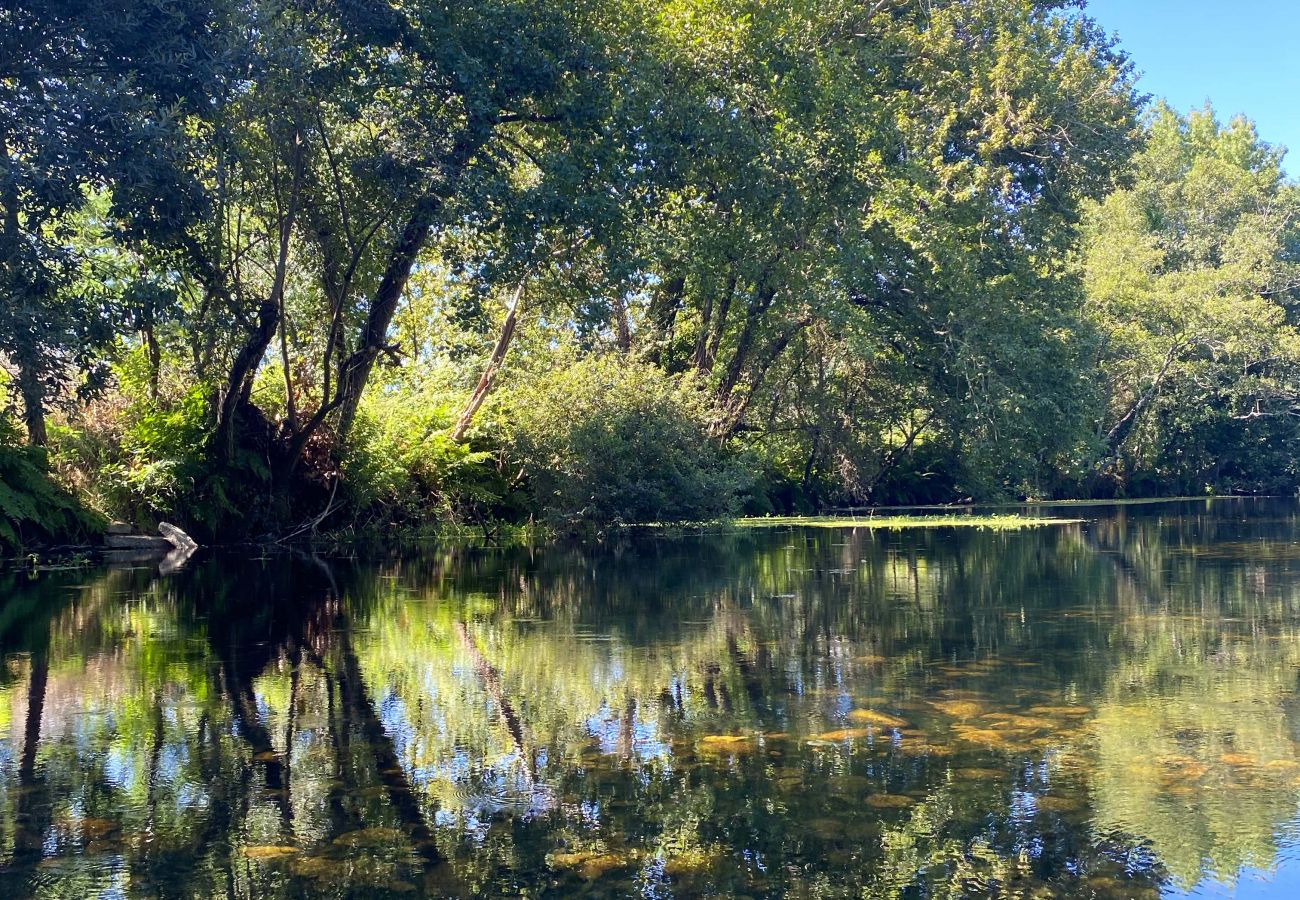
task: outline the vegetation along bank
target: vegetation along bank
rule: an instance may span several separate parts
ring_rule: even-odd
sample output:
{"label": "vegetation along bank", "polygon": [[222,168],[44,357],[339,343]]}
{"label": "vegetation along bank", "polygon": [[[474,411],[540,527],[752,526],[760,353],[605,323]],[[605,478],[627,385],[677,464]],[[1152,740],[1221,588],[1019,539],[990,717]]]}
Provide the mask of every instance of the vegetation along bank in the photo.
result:
{"label": "vegetation along bank", "polygon": [[0,545],[5,551],[86,539],[114,517],[148,529],[167,518],[203,542],[541,523],[557,531],[599,531],[621,523],[814,513],[846,506],[1295,490],[1300,483],[1297,187],[1245,118],[1222,123],[1208,107],[1185,115],[1135,91],[1133,63],[1079,4],[1060,0],[546,2],[238,2],[51,0],[0,7],[0,444]]}

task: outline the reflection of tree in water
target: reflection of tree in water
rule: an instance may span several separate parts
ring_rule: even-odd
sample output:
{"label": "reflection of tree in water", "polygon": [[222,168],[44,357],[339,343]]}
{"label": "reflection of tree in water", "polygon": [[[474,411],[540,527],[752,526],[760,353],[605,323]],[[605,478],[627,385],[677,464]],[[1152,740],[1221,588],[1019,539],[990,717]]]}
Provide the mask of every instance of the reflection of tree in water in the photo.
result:
{"label": "reflection of tree in water", "polygon": [[[369,896],[386,887],[401,891],[405,876],[438,860],[419,810],[376,715],[365,716],[366,691],[333,618],[340,607],[313,572],[272,567],[260,572],[201,572],[132,604],[103,603],[107,590],[95,585],[47,626],[51,653],[31,660],[51,659],[48,686],[41,692],[39,677],[28,677],[26,693],[44,699],[45,726],[26,727],[13,806],[15,824],[6,895],[28,895],[21,883],[42,884],[41,895],[59,896],[106,889],[126,878],[147,896],[265,896],[280,880],[263,864],[276,860],[314,880]],[[371,785],[395,789],[381,802]],[[44,856],[60,864],[31,869]],[[379,732],[382,743],[361,741]],[[26,704],[39,721],[38,706]],[[196,615],[200,597],[205,618]]]}
{"label": "reflection of tree in water", "polygon": [[1189,528],[1151,517],[1107,522],[1099,541],[1121,571],[1116,584],[1108,678],[1099,698],[1093,730],[1096,756],[1091,778],[1099,827],[1141,835],[1162,859],[1178,885],[1188,889],[1207,876],[1231,880],[1242,866],[1269,869],[1276,858],[1279,827],[1293,820],[1297,810],[1296,788],[1300,783],[1300,748],[1297,744],[1297,674],[1300,670],[1300,634],[1295,615],[1300,599],[1296,586],[1295,515],[1288,511],[1274,519],[1203,515]]}
{"label": "reflection of tree in water", "polygon": [[[1134,897],[1173,877],[1193,881],[1198,853],[1228,876],[1241,861],[1269,862],[1272,830],[1291,816],[1290,685],[1298,636],[1285,628],[1287,571],[1266,571],[1264,596],[1256,570],[1238,560],[1188,561],[1165,526],[1133,518],[1120,536],[1069,527],[1030,534],[790,532],[631,544],[610,555],[567,550],[432,553],[371,569],[301,560],[203,565],[169,582],[118,573],[95,581],[60,608],[52,578],[41,588],[55,617],[4,638],[10,654],[0,707],[8,716],[0,796],[8,895],[40,882],[46,896],[86,896],[124,882],[144,896],[227,896],[508,894],[541,884],[543,892],[799,895],[1030,895],[1041,889]],[[1196,803],[1172,803],[1199,765]],[[1135,759],[1150,758],[1158,770],[1129,771]]]}

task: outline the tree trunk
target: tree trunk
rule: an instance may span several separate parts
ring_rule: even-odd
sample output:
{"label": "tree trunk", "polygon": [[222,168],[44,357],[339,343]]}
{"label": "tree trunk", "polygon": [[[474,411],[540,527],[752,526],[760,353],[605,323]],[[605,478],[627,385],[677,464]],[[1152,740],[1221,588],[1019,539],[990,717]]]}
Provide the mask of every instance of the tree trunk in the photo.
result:
{"label": "tree trunk", "polygon": [[48,675],[48,655],[46,649],[40,648],[32,652],[29,675],[26,717],[24,725],[23,748],[18,767],[18,786],[14,827],[14,860],[23,864],[31,864],[42,857],[48,817],[43,778],[38,777],[36,764],[44,707]]}
{"label": "tree trunk", "polygon": [[728,277],[725,288],[716,305],[716,311],[711,317],[708,328],[702,333],[700,345],[697,349],[696,367],[701,374],[708,374],[712,371],[725,329],[730,305],[736,289],[736,276],[733,274]]}
{"label": "tree trunk", "polygon": [[369,310],[358,348],[345,365],[339,383],[340,398],[338,432],[341,438],[349,432],[355,420],[360,400],[376,359],[387,346],[387,332],[418,255],[426,244],[440,201],[431,197],[419,202],[390,253],[388,263]]}
{"label": "tree trunk", "polygon": [[[812,323],[812,316],[805,316],[793,324],[790,330],[783,333],[774,341],[759,360],[758,364],[747,380],[746,390],[738,395],[733,393],[735,384],[728,385],[726,395],[726,414],[715,430],[715,437],[728,438],[736,433],[744,419],[754,395],[762,384],[773,363],[784,353],[793,338]],[[737,380],[740,373],[736,373]]]}
{"label": "tree trunk", "polygon": [[761,282],[757,287],[754,298],[750,303],[742,329],[737,341],[735,350],[719,390],[720,397],[724,402],[730,399],[731,394],[739,382],[753,341],[754,331],[758,321],[774,303],[776,288]]}
{"label": "tree trunk", "polygon": [[228,375],[226,383],[218,399],[213,445],[226,461],[233,459],[235,443],[235,422],[237,410],[246,399],[251,386],[252,375],[263,358],[276,333],[279,319],[279,303],[272,297],[261,304],[258,315],[258,323],[237,355]]}
{"label": "tree trunk", "polygon": [[522,303],[526,279],[520,281],[514,292],[508,312],[489,360],[474,391],[457,421],[451,433],[452,440],[458,442],[462,441],[478,411],[488,395],[507,354],[516,329],[518,316]]}
{"label": "tree trunk", "polygon": [[463,132],[446,163],[447,178],[437,191],[430,192],[417,203],[400,236],[392,248],[380,283],[370,307],[357,350],[343,367],[340,376],[338,404],[339,414],[337,427],[339,438],[346,437],[354,423],[360,401],[376,359],[387,349],[388,330],[417,259],[427,242],[430,231],[447,197],[451,196],[477,150],[491,133],[490,123],[480,121]]}
{"label": "tree trunk", "polygon": [[298,420],[291,367],[291,362],[288,348],[286,328],[286,319],[282,297],[281,297],[279,313],[279,324],[278,329],[283,380],[286,393],[286,424],[288,431],[292,433],[297,430]]}
{"label": "tree trunk", "polygon": [[156,403],[159,399],[160,387],[161,351],[152,322],[148,322],[142,330],[142,338],[146,352],[149,369],[148,374],[148,381],[149,399]]}
{"label": "tree trunk", "polygon": [[714,303],[714,294],[711,290],[703,296],[700,317],[700,324],[692,357],[693,364],[698,372],[704,372],[704,360],[707,352],[708,342],[711,332],[711,325]]}
{"label": "tree trunk", "polygon": [[29,364],[20,364],[19,371],[18,384],[24,407],[24,421],[30,446],[46,447],[48,439],[44,403],[44,386]]}
{"label": "tree trunk", "polygon": [[1158,394],[1169,370],[1180,354],[1191,342],[1187,340],[1180,340],[1171,347],[1166,354],[1161,367],[1144,393],[1137,398],[1126,413],[1114,424],[1105,437],[1106,458],[1114,457],[1123,443],[1137,423],[1141,416]]}
{"label": "tree trunk", "polygon": [[645,358],[649,362],[657,365],[661,364],[675,325],[676,315],[685,289],[685,277],[680,275],[671,277],[662,282],[659,289],[653,294],[646,319],[651,332]]}
{"label": "tree trunk", "polygon": [[614,311],[616,338],[617,346],[621,352],[626,353],[631,349],[631,333],[627,305],[625,300],[622,296],[614,298]]}
{"label": "tree trunk", "polygon": [[388,795],[389,804],[416,852],[424,861],[427,868],[443,862],[433,832],[427,823],[416,790],[409,780],[395,751],[392,739],[377,714],[365,684],[358,658],[352,646],[347,622],[339,624],[338,638],[341,665],[337,672],[340,693],[345,706],[350,712],[370,750],[377,773]]}
{"label": "tree trunk", "polygon": [[531,787],[536,781],[535,762],[535,753],[527,737],[514,705],[505,693],[498,671],[483,656],[464,621],[458,621],[455,626],[459,642],[470,658],[483,686],[496,705],[499,717],[510,737],[512,743],[524,766],[525,779]]}

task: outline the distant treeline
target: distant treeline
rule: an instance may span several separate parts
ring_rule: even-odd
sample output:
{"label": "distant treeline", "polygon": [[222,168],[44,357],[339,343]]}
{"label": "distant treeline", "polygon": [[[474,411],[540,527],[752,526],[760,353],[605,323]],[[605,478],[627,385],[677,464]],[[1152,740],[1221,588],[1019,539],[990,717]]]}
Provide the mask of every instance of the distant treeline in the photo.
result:
{"label": "distant treeline", "polygon": [[1246,119],[1221,124],[1209,108],[1184,116],[1135,92],[1132,65],[1113,39],[1071,0],[409,0],[20,0],[0,6],[0,375],[11,401],[0,423],[0,545],[54,541],[95,527],[95,513],[147,523],[165,515],[207,540],[539,521],[561,530],[853,505],[1000,498],[1293,491],[1300,482],[1300,341],[1295,327],[1300,271],[1300,193]]}

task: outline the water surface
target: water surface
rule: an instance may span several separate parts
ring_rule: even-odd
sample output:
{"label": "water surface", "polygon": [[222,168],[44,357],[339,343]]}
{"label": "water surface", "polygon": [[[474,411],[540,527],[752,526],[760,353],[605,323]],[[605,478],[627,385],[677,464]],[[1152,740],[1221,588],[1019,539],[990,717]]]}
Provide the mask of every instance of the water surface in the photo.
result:
{"label": "water surface", "polygon": [[1088,521],[1022,531],[787,528],[630,540],[604,548],[426,549],[375,562],[290,555],[260,560],[207,554],[169,578],[150,568],[0,575],[0,897],[403,897],[484,896],[1015,897],[1300,896],[1300,510],[1293,501],[1222,501],[1063,510]]}

